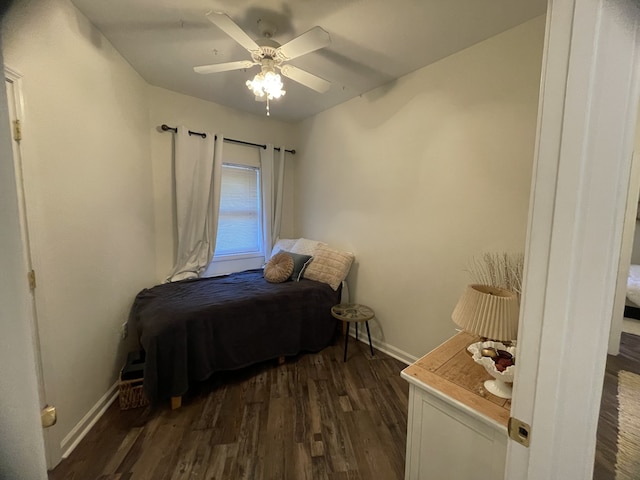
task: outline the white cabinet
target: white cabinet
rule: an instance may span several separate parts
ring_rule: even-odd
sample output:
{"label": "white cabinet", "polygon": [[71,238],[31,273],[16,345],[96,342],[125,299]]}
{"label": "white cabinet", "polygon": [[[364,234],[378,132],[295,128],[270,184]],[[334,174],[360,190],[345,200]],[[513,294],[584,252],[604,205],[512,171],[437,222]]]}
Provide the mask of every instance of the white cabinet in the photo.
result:
{"label": "white cabinet", "polygon": [[401,375],[410,383],[405,480],[467,480],[479,478],[503,479],[506,456],[507,436],[506,424],[509,416],[510,402],[484,391],[483,382],[490,377],[482,367],[476,364],[466,352],[466,346],[477,339],[467,333],[460,333],[404,370]]}

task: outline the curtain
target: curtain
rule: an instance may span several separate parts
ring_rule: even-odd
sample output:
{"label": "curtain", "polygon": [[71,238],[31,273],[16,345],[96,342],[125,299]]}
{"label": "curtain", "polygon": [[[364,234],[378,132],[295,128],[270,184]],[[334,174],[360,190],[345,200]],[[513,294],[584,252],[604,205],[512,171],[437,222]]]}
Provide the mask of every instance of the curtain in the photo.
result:
{"label": "curtain", "polygon": [[175,136],[174,149],[174,170],[177,232],[177,244],[176,261],[167,281],[172,282],[200,276],[212,259],[215,247],[220,199],[223,136],[219,134],[215,141],[215,134],[207,133],[205,139],[198,135],[191,135],[186,127],[180,125]]}
{"label": "curtain", "polygon": [[284,176],[285,146],[281,147],[276,159],[274,146],[268,143],[266,148],[260,150],[261,173],[263,209],[264,236],[263,240],[265,251],[265,260],[267,260],[275,243],[279,237],[280,232],[282,209],[282,202],[284,187]]}

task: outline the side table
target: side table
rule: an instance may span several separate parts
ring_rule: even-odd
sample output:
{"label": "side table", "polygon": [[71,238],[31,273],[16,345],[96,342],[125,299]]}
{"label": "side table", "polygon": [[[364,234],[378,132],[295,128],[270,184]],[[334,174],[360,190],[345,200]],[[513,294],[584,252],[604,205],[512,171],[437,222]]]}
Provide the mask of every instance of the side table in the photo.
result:
{"label": "side table", "polygon": [[349,329],[351,322],[355,322],[356,335],[356,339],[358,339],[358,323],[365,322],[366,326],[371,354],[373,357],[374,353],[372,345],[368,321],[374,318],[375,314],[372,308],[365,305],[359,304],[339,304],[331,307],[331,313],[333,317],[346,323],[344,354],[344,362],[346,362],[347,356],[348,339],[349,335]]}

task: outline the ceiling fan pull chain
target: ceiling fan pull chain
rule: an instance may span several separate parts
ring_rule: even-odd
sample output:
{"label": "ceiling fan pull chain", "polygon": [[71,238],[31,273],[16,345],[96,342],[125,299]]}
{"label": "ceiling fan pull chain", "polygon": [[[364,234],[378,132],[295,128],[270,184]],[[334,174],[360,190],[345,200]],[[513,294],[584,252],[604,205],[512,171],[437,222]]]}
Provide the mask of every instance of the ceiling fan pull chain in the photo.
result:
{"label": "ceiling fan pull chain", "polygon": [[266,107],[266,112],[267,116],[270,116],[270,102],[269,97],[267,94]]}

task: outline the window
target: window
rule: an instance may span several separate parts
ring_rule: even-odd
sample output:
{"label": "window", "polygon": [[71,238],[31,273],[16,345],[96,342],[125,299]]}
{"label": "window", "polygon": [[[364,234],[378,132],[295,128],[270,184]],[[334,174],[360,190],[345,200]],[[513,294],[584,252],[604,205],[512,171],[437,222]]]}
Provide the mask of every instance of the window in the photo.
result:
{"label": "window", "polygon": [[235,272],[260,268],[264,263],[263,216],[260,151],[256,149],[227,142],[224,146],[224,156],[221,174],[220,206],[215,250],[213,259],[202,276],[224,275]]}
{"label": "window", "polygon": [[257,167],[223,164],[222,169],[220,203],[217,237],[214,258],[234,256],[262,256],[262,222],[260,192],[260,171]]}

